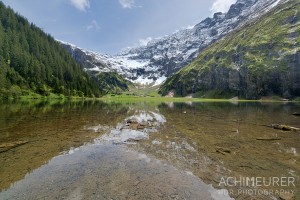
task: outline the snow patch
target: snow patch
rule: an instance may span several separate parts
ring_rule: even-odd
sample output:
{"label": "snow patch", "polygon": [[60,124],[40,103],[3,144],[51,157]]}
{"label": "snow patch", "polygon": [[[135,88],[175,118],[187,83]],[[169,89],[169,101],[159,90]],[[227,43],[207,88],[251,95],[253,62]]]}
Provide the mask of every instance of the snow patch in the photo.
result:
{"label": "snow patch", "polygon": [[162,84],[167,78],[166,76],[161,76],[163,77],[159,77],[155,82],[154,86],[157,86]]}
{"label": "snow patch", "polygon": [[132,82],[137,83],[144,85],[149,85],[153,83],[155,81],[152,79],[147,78],[149,77],[144,77],[140,76],[140,77]]}

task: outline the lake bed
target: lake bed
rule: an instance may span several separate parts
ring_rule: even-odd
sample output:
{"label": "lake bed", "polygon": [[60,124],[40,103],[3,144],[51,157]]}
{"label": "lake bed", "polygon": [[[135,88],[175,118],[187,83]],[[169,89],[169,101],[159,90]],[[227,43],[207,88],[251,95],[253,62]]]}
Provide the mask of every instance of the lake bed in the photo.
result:
{"label": "lake bed", "polygon": [[[293,197],[299,198],[299,155],[300,145],[299,140],[300,132],[276,130],[267,126],[271,124],[284,124],[295,127],[300,127],[299,117],[291,114],[300,111],[300,105],[295,103],[221,102],[149,102],[77,101],[79,102],[50,103],[44,102],[31,105],[27,103],[14,103],[0,104],[0,127],[0,177],[1,199],[117,199],[252,199],[267,199],[287,197],[291,194],[276,194],[275,191],[294,192]],[[284,186],[280,185],[263,186],[227,183],[228,177],[236,178],[245,177],[287,177],[294,178],[295,185]],[[274,194],[254,194],[253,191],[274,191]]]}

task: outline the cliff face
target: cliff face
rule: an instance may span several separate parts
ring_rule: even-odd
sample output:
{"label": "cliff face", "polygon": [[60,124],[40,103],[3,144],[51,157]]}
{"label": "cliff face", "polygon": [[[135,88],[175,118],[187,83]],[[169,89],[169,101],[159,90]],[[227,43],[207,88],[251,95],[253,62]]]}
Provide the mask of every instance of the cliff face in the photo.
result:
{"label": "cliff face", "polygon": [[[97,60],[97,56],[91,53],[88,53],[88,51],[79,48],[74,45],[62,42],[63,41],[59,41],[61,45],[77,62],[77,63],[81,64],[83,68],[87,71],[98,71],[96,72],[103,71],[110,71],[109,68],[109,66],[104,62],[105,60],[104,58],[98,59]],[[97,70],[92,70],[96,67],[97,65]],[[98,69],[99,67],[99,71]]]}
{"label": "cliff face", "polygon": [[300,96],[300,4],[298,0],[282,1],[273,9],[263,16],[246,24],[228,35],[223,39],[205,49],[194,62],[182,69],[167,80],[160,89],[160,93],[164,95],[173,90],[177,95],[184,96],[191,94],[196,94],[200,96],[210,91],[215,91],[216,93],[231,96],[240,96],[249,99],[257,99],[262,96],[273,95],[279,95],[286,98],[292,98],[296,96]]}

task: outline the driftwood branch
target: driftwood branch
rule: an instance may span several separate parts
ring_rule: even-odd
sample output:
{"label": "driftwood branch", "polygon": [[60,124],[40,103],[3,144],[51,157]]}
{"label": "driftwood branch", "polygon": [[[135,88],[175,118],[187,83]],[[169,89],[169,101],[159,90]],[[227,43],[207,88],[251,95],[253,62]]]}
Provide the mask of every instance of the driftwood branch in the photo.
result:
{"label": "driftwood branch", "polygon": [[30,142],[28,141],[19,141],[15,142],[9,143],[0,144],[0,153],[2,153],[8,151],[12,149],[28,143]]}
{"label": "driftwood branch", "polygon": [[276,124],[273,124],[269,125],[262,125],[264,126],[279,130],[288,131],[300,131],[300,128],[298,128],[286,125]]}
{"label": "driftwood branch", "polygon": [[272,141],[281,140],[281,138],[256,138],[256,140],[267,141]]}

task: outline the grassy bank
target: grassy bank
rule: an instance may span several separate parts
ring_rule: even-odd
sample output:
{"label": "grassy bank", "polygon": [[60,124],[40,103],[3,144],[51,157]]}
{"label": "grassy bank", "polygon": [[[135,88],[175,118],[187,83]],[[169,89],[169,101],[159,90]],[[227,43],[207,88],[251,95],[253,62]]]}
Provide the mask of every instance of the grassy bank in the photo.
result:
{"label": "grassy bank", "polygon": [[71,100],[72,101],[93,100],[108,101],[131,102],[139,102],[143,101],[152,102],[300,102],[300,96],[292,100],[288,100],[275,96],[264,97],[258,100],[236,99],[230,99],[226,97],[215,98],[185,97],[163,97],[158,95],[147,95],[123,93],[117,94],[109,94],[105,96],[98,98],[89,97],[73,96],[66,96],[62,94],[57,94],[51,93],[47,95],[42,95],[32,92],[27,92],[20,95],[0,96],[0,100],[5,101],[53,101],[51,100],[58,101],[67,101]]}
{"label": "grassy bank", "polygon": [[117,95],[115,96],[106,96],[101,98],[97,98],[98,100],[102,100],[107,101],[107,100],[112,101],[120,101],[124,102],[137,101],[146,101],[165,102],[300,102],[300,98],[293,100],[286,101],[286,100],[278,98],[265,98],[258,100],[254,100],[240,99],[236,100],[228,99],[220,99],[200,98],[196,98],[176,97],[147,97],[131,96],[121,95]]}

